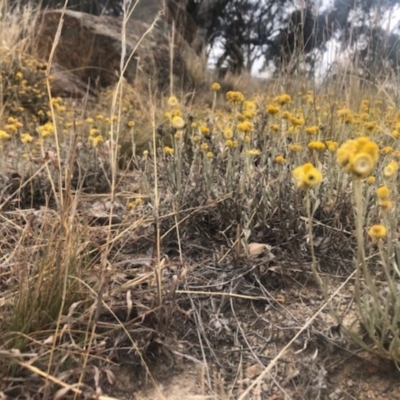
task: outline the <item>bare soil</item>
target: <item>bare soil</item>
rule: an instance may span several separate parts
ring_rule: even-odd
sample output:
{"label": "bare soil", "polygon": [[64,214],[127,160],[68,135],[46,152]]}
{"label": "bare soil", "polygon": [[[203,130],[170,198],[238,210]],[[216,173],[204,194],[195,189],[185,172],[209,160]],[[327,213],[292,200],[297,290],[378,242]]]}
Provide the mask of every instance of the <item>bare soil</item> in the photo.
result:
{"label": "bare soil", "polygon": [[[214,278],[221,282],[221,275],[225,277],[224,287],[209,283],[210,293],[217,286],[219,293],[225,289],[227,296],[178,293],[175,302],[174,326],[170,326],[156,357],[148,365],[153,378],[148,376],[139,382],[134,379],[128,367],[123,365],[118,369],[117,382],[109,394],[121,399],[217,399],[238,398],[250,383],[254,381],[276,355],[320,308],[324,303],[324,299],[306,273],[293,264],[258,259],[245,271],[236,271],[232,280],[226,265]],[[324,399],[331,400],[358,399],[400,399],[399,371],[394,364],[362,350],[354,344],[326,307],[295,342],[261,383],[252,392],[248,399]],[[331,306],[347,317],[344,326],[354,319],[353,282],[349,283],[333,301]],[[335,273],[329,272],[324,273],[331,283],[329,291],[331,293],[344,282],[349,272],[342,268]],[[189,276],[196,277],[196,271],[199,267],[194,266]],[[213,267],[205,265],[201,276],[205,277],[204,270]],[[234,292],[238,297],[228,296]]]}

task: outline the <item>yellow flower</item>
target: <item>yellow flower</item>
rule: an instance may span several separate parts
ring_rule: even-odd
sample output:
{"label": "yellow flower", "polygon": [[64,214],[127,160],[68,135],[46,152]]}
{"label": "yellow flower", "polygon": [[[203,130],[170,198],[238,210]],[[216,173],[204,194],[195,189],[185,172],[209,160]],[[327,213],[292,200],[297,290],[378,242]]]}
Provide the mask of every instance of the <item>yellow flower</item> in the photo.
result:
{"label": "yellow flower", "polygon": [[308,148],[312,150],[320,151],[324,151],[325,149],[325,144],[323,142],[319,141],[312,141],[308,143]]}
{"label": "yellow flower", "polygon": [[255,112],[257,108],[257,105],[255,101],[244,101],[243,106],[244,111],[251,111]]}
{"label": "yellow flower", "polygon": [[7,140],[11,138],[11,135],[10,135],[6,132],[2,130],[0,130],[0,140]]}
{"label": "yellow flower", "polygon": [[210,134],[210,129],[206,126],[205,125],[201,125],[200,127],[200,131],[203,135],[207,135]]}
{"label": "yellow flower", "polygon": [[242,93],[237,91],[228,91],[226,95],[227,100],[232,103],[240,103],[244,101],[244,97]]}
{"label": "yellow flower", "polygon": [[392,209],[393,208],[393,204],[392,201],[388,200],[380,200],[378,203],[381,208],[386,211],[388,211]]}
{"label": "yellow flower", "polygon": [[315,125],[314,126],[306,127],[305,130],[306,134],[310,135],[314,135],[319,132],[319,127]]}
{"label": "yellow flower", "polygon": [[377,126],[377,122],[375,121],[372,121],[364,123],[364,127],[367,131],[371,133],[371,132],[375,130]]}
{"label": "yellow flower", "polygon": [[390,189],[388,187],[384,186],[383,186],[377,189],[377,196],[379,200],[388,200],[390,196]]}
{"label": "yellow flower", "polygon": [[293,172],[293,176],[296,182],[298,188],[305,188],[307,189],[314,186],[318,185],[322,180],[322,176],[321,172],[317,169],[310,163],[308,163],[296,168]]}
{"label": "yellow flower", "polygon": [[279,113],[280,109],[279,107],[271,104],[267,106],[266,110],[267,114],[271,115],[275,115]]}
{"label": "yellow flower", "polygon": [[257,149],[253,148],[253,149],[246,150],[246,155],[255,156],[257,156],[261,154],[261,151]]}
{"label": "yellow flower", "polygon": [[256,116],[255,112],[251,110],[244,110],[242,114],[242,118],[246,120],[246,119],[249,120],[254,119]]}
{"label": "yellow flower", "polygon": [[291,116],[290,121],[293,126],[300,126],[304,125],[304,119],[300,117],[292,117]]}
{"label": "yellow flower", "polygon": [[275,162],[278,164],[284,164],[286,162],[285,158],[281,155],[277,155],[275,158]]}
{"label": "yellow flower", "polygon": [[338,147],[338,143],[334,141],[328,141],[330,140],[326,141],[327,149],[328,147],[329,152],[334,153],[336,151]]}
{"label": "yellow flower", "polygon": [[363,177],[362,178],[366,177],[371,174],[373,170],[375,165],[372,158],[370,154],[366,153],[360,153],[356,155],[355,155],[352,161],[352,173],[359,177]]}
{"label": "yellow flower", "polygon": [[381,152],[382,155],[386,155],[390,154],[393,150],[394,149],[390,146],[386,146],[382,148],[380,152]]}
{"label": "yellow flower", "polygon": [[133,128],[135,126],[135,122],[133,120],[129,120],[131,121],[128,121],[127,125],[129,126],[127,127]]}
{"label": "yellow flower", "polygon": [[177,140],[183,139],[182,138],[182,131],[178,131],[174,134],[174,138]]}
{"label": "yellow flower", "polygon": [[211,89],[216,92],[220,90],[221,89],[221,85],[219,83],[215,82],[211,85]]}
{"label": "yellow flower", "polygon": [[182,129],[184,128],[186,124],[184,120],[179,116],[176,116],[172,118],[171,122],[172,126],[176,129]]}
{"label": "yellow flower", "polygon": [[391,136],[395,139],[397,139],[400,137],[400,133],[399,130],[395,129],[396,130],[393,130],[391,134],[393,135]]}
{"label": "yellow flower", "polygon": [[96,119],[99,120],[104,120],[104,116],[102,114],[98,114],[97,116],[96,114]]}
{"label": "yellow flower", "polygon": [[169,97],[167,102],[168,106],[173,107],[177,107],[179,104],[179,102],[176,96],[171,96]]}
{"label": "yellow flower", "polygon": [[212,152],[211,151],[206,153],[206,157],[209,159],[212,159],[214,156]]}
{"label": "yellow flower", "polygon": [[282,119],[289,120],[293,117],[291,113],[288,111],[284,111],[282,114]]}
{"label": "yellow flower", "polygon": [[373,225],[368,231],[368,233],[372,238],[377,239],[382,239],[386,237],[387,235],[387,230],[385,226],[381,225]]}
{"label": "yellow flower", "polygon": [[384,175],[386,178],[390,178],[394,176],[397,171],[398,171],[399,167],[398,163],[394,161],[391,161],[384,169]]}
{"label": "yellow flower", "polygon": [[400,160],[400,151],[395,151],[391,154],[393,158],[393,159],[398,160]]}
{"label": "yellow flower", "polygon": [[177,116],[181,117],[179,116],[181,116],[181,111],[177,109],[173,110],[171,112],[171,117],[172,119]]}
{"label": "yellow flower", "polygon": [[207,143],[202,143],[200,146],[201,150],[206,151],[210,148],[209,147]]}
{"label": "yellow flower", "polygon": [[46,137],[50,135],[54,132],[54,125],[50,122],[47,123],[43,125],[38,127],[38,131],[39,133],[42,137]]}
{"label": "yellow flower", "polygon": [[240,123],[237,125],[237,129],[241,132],[242,132],[246,133],[252,131],[254,127],[252,123],[248,121],[243,121],[245,122]]}
{"label": "yellow flower", "polygon": [[376,143],[365,137],[359,137],[359,139],[346,141],[337,151],[337,163],[347,172],[353,173],[357,178],[364,178],[371,174],[379,158],[379,149]]}
{"label": "yellow flower", "polygon": [[271,124],[270,127],[271,131],[275,132],[275,133],[279,131],[280,130],[280,126],[277,124]]}
{"label": "yellow flower", "polygon": [[289,103],[291,100],[291,96],[287,94],[282,94],[274,99],[276,103],[277,103],[282,106],[283,105]]}
{"label": "yellow flower", "polygon": [[93,129],[90,129],[89,134],[91,136],[96,136],[100,134],[100,133],[99,129],[95,128],[91,128]]}
{"label": "yellow flower", "polygon": [[244,138],[244,142],[246,143],[250,143],[251,138],[250,137],[249,135],[245,135]]}
{"label": "yellow flower", "polygon": [[174,154],[174,149],[168,146],[166,146],[163,148],[163,152],[166,154],[167,154],[171,155]]}
{"label": "yellow flower", "polygon": [[302,146],[299,144],[295,144],[297,143],[293,144],[289,146],[289,150],[294,153],[298,153],[302,150]]}
{"label": "yellow flower", "polygon": [[194,144],[195,143],[198,143],[200,140],[200,136],[196,135],[194,135],[192,140]]}
{"label": "yellow flower", "polygon": [[367,183],[371,185],[375,183],[376,180],[374,176],[369,176],[367,179]]}
{"label": "yellow flower", "polygon": [[233,132],[231,128],[227,127],[223,130],[223,135],[225,140],[228,140],[233,138]]}
{"label": "yellow flower", "polygon": [[233,141],[229,139],[225,141],[225,145],[230,148],[233,148],[234,147],[233,142]]}
{"label": "yellow flower", "polygon": [[5,130],[11,133],[17,133],[18,131],[18,129],[15,123],[11,124],[6,124],[5,126]]}
{"label": "yellow flower", "polygon": [[98,147],[99,144],[103,142],[104,142],[104,140],[102,136],[100,134],[99,136],[93,137],[94,136],[89,136],[89,140],[95,148]]}
{"label": "yellow flower", "polygon": [[87,122],[85,123],[92,124],[94,123],[94,119],[90,117],[85,120]]}
{"label": "yellow flower", "polygon": [[21,134],[21,142],[24,144],[31,143],[33,141],[33,137],[28,133],[25,133]]}

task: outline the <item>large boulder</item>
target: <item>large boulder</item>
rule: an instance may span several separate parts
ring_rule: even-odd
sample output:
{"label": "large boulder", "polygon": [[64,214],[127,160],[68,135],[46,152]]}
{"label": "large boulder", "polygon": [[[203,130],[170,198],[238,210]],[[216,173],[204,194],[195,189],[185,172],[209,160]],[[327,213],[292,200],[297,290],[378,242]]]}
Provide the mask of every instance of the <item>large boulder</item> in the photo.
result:
{"label": "large boulder", "polygon": [[[43,12],[37,26],[33,50],[42,60],[48,60],[54,43],[57,43],[52,60],[55,79],[54,86],[61,95],[70,93],[76,95],[86,93],[85,87],[92,92],[115,84],[120,76],[121,57],[124,53],[126,66],[124,76],[127,80],[148,90],[149,81],[153,83],[153,88],[163,92],[170,86],[170,61],[172,32],[174,32],[174,49],[173,76],[176,89],[192,90],[201,78],[201,71],[205,71],[203,63],[189,42],[195,42],[195,30],[189,31],[190,20],[186,19],[185,29],[179,29],[170,9],[164,10],[160,0],[147,0],[139,3],[126,23],[125,35],[122,35],[123,27],[123,17],[97,16],[69,10],[52,10]],[[60,25],[61,29],[59,40],[55,39]],[[176,16],[185,10],[175,9]]]}

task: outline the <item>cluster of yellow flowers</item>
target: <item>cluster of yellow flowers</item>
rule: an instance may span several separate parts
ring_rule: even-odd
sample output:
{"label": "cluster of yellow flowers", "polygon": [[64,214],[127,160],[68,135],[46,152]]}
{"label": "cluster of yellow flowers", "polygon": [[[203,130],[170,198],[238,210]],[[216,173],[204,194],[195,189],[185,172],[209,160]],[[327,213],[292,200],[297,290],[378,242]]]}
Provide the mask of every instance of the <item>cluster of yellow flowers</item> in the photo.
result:
{"label": "cluster of yellow flowers", "polygon": [[377,144],[366,137],[361,137],[354,140],[349,140],[340,147],[337,152],[337,162],[345,171],[351,173],[358,178],[366,178],[372,173],[379,158],[379,148]]}
{"label": "cluster of yellow flowers", "polygon": [[308,189],[319,184],[322,180],[322,176],[321,172],[310,163],[308,163],[296,168],[293,172],[293,176],[296,182],[298,188],[303,188]]}

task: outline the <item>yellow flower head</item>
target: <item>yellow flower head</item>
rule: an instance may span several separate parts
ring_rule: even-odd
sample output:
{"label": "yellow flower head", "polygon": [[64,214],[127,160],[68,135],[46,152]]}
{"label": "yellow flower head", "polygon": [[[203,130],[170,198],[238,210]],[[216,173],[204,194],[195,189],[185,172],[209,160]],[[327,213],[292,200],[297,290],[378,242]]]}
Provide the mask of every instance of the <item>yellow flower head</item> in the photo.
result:
{"label": "yellow flower head", "polygon": [[172,118],[171,122],[172,126],[176,129],[182,129],[184,128],[186,124],[184,120],[179,116],[176,116]]}
{"label": "yellow flower head", "polygon": [[368,233],[372,238],[377,239],[381,239],[385,238],[387,234],[387,230],[385,226],[381,225],[373,225],[368,231]]}
{"label": "yellow flower head", "polygon": [[371,174],[373,170],[375,165],[372,158],[370,154],[366,153],[359,153],[354,156],[354,157],[352,161],[352,173],[358,177],[366,177]]}
{"label": "yellow flower head", "polygon": [[376,179],[374,176],[369,176],[367,179],[367,183],[371,185],[375,183]]}
{"label": "yellow flower head", "polygon": [[225,140],[229,140],[233,138],[233,132],[231,128],[227,127],[223,130],[223,135]]}
{"label": "yellow flower head", "polygon": [[0,140],[7,140],[11,138],[11,135],[10,135],[6,132],[2,130],[0,130]]}
{"label": "yellow flower head", "polygon": [[390,196],[390,189],[388,187],[384,186],[383,186],[377,189],[377,196],[379,200],[388,200]]}
{"label": "yellow flower head", "polygon": [[127,127],[133,128],[135,126],[135,122],[133,120],[129,120],[131,121],[128,121],[127,125],[129,126]]}
{"label": "yellow flower head", "polygon": [[24,144],[31,143],[33,141],[33,137],[28,133],[22,133],[21,136],[21,142]]}
{"label": "yellow flower head", "polygon": [[319,127],[315,125],[314,126],[310,126],[305,128],[305,130],[306,134],[311,135],[309,136],[316,135],[318,133],[319,129]]}
{"label": "yellow flower head", "polygon": [[399,168],[399,166],[397,162],[395,161],[391,161],[384,169],[384,175],[386,178],[390,178],[394,176],[398,170]]}
{"label": "yellow flower head", "polygon": [[305,188],[307,189],[314,186],[318,185],[322,180],[322,176],[321,172],[310,163],[307,163],[302,166],[296,168],[293,172],[293,176],[296,182],[298,188]]}
{"label": "yellow flower head", "polygon": [[244,101],[243,106],[244,111],[251,111],[255,112],[257,108],[257,105],[255,101]]}
{"label": "yellow flower head", "polygon": [[392,136],[394,139],[398,139],[400,136],[400,131],[396,129],[391,132]]}
{"label": "yellow flower head", "polygon": [[324,151],[325,149],[325,144],[323,142],[319,141],[312,141],[308,143],[308,148],[312,150],[320,151]]}
{"label": "yellow flower head", "polygon": [[271,124],[270,127],[271,131],[276,133],[277,132],[280,130],[280,126],[277,124]]}
{"label": "yellow flower head", "polygon": [[167,104],[168,102],[168,106],[173,107],[177,107],[179,104],[179,102],[176,96],[170,96],[168,99]]}
{"label": "yellow flower head", "polygon": [[399,160],[400,160],[400,151],[395,151],[390,155],[394,158],[392,159]]}
{"label": "yellow flower head", "polygon": [[89,136],[89,140],[95,148],[98,147],[99,144],[104,142],[104,140],[102,136],[100,134],[99,136],[93,137],[94,136]]}
{"label": "yellow flower head", "polygon": [[212,159],[214,156],[212,152],[210,151],[206,153],[206,157],[209,159]]}
{"label": "yellow flower head", "polygon": [[252,156],[257,156],[261,154],[261,151],[257,149],[253,148],[253,149],[246,150],[246,154]]}
{"label": "yellow flower head", "polygon": [[302,150],[302,146],[299,144],[295,144],[297,143],[293,144],[292,144],[289,146],[289,150],[294,153],[298,153]]}
{"label": "yellow flower head", "polygon": [[337,163],[347,172],[349,172],[359,178],[366,178],[373,170],[378,160],[379,154],[379,149],[376,143],[365,137],[360,137],[355,140],[349,140],[340,147],[337,152]]}
{"label": "yellow flower head", "polygon": [[267,106],[266,110],[267,114],[271,115],[275,115],[279,113],[280,109],[279,107],[271,104]]}
{"label": "yellow flower head", "polygon": [[220,90],[221,89],[221,85],[219,83],[215,82],[211,85],[211,89],[216,92]]}
{"label": "yellow flower head", "polygon": [[390,154],[393,150],[394,149],[390,146],[386,146],[382,148],[380,152],[381,152],[382,155],[386,155]]}
{"label": "yellow flower head", "polygon": [[278,164],[284,164],[286,162],[285,158],[281,155],[277,155],[275,158],[275,162]]}
{"label": "yellow flower head", "polygon": [[337,150],[338,146],[338,143],[337,142],[328,140],[327,142],[326,140],[326,144],[329,152],[333,153]]}
{"label": "yellow flower head", "polygon": [[305,122],[303,118],[299,117],[292,117],[291,116],[290,121],[293,126],[300,126],[304,125],[304,121]]}
{"label": "yellow flower head", "polygon": [[207,151],[209,147],[207,143],[202,143],[200,146],[201,150],[206,151]]}
{"label": "yellow flower head", "polygon": [[232,103],[240,103],[244,101],[244,97],[242,93],[237,91],[228,91],[226,95],[227,100]]}
{"label": "yellow flower head", "polygon": [[378,203],[381,208],[386,211],[388,211],[392,209],[393,208],[393,204],[392,201],[388,200],[380,200]]}
{"label": "yellow flower head", "polygon": [[174,154],[174,149],[168,146],[166,146],[163,148],[163,152],[166,154],[170,155]]}
{"label": "yellow flower head", "polygon": [[291,102],[291,96],[287,94],[282,94],[274,99],[276,103],[277,103],[282,106],[283,105]]}
{"label": "yellow flower head", "polygon": [[254,125],[249,121],[245,121],[240,123],[237,125],[237,128],[240,132],[247,133],[253,130],[254,129]]}
{"label": "yellow flower head", "polygon": [[200,131],[203,135],[207,135],[210,134],[210,129],[206,126],[205,125],[201,125],[200,127]]}
{"label": "yellow flower head", "polygon": [[284,111],[282,114],[282,119],[289,120],[293,117],[291,113],[288,111]]}

